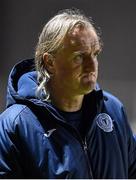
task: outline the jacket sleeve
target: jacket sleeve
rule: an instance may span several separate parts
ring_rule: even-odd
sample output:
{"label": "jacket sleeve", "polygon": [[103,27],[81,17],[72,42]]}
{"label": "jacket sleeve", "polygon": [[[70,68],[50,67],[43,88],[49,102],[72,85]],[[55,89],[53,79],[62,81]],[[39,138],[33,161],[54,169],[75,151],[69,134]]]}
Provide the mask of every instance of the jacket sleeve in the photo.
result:
{"label": "jacket sleeve", "polygon": [[14,126],[14,117],[10,114],[11,115],[7,115],[6,113],[4,113],[0,115],[0,178],[18,178],[22,176],[21,174],[22,174],[19,161],[19,151],[17,147],[17,141],[16,132],[15,134],[16,129]]}
{"label": "jacket sleeve", "polygon": [[127,135],[128,151],[128,178],[132,179],[133,177],[135,180],[136,176],[136,136],[134,136],[134,135],[127,120],[126,112],[125,111],[123,107],[123,113],[125,121],[126,125],[125,123]]}
{"label": "jacket sleeve", "polygon": [[128,121],[125,109],[122,103],[114,96],[106,92],[105,94],[108,98],[109,100],[105,102],[106,108],[107,108],[109,113],[113,116],[113,120],[115,116],[115,120],[117,115],[118,116],[120,127],[122,130],[123,134],[122,138],[126,139],[125,141],[127,149],[126,150],[128,157],[128,178],[136,178],[136,136],[134,136],[129,124]]}

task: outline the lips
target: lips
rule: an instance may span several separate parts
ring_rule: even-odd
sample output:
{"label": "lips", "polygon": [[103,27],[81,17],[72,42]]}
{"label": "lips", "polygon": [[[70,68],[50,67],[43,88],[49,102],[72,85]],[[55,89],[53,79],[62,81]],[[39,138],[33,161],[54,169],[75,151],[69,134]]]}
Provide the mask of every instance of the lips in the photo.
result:
{"label": "lips", "polygon": [[96,80],[96,73],[92,72],[91,73],[83,75],[83,78],[84,82],[92,81]]}
{"label": "lips", "polygon": [[87,78],[94,76],[92,77],[96,77],[96,73],[94,72],[90,72],[92,73],[84,74],[83,77],[89,77]]}

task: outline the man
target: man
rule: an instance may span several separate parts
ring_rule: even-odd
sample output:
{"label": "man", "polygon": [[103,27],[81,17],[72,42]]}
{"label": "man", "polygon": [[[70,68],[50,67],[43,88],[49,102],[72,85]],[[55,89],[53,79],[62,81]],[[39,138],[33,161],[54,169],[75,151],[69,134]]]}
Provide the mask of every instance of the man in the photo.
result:
{"label": "man", "polygon": [[45,25],[41,34],[36,48],[35,59],[35,67],[33,60],[25,60],[15,66],[12,71],[9,78],[7,101],[7,109],[1,114],[0,119],[0,178],[72,178],[136,178],[136,143],[128,123],[122,103],[115,97],[108,93],[100,89],[97,83],[98,69],[98,64],[97,57],[101,50],[100,38],[91,21],[77,10],[65,10],[55,16]]}

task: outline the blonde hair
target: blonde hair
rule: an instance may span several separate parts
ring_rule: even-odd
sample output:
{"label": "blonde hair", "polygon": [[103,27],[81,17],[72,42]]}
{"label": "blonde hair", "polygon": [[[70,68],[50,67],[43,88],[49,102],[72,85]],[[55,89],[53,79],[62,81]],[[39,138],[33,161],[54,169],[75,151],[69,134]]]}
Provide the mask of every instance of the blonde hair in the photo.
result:
{"label": "blonde hair", "polygon": [[96,33],[96,30],[93,25],[92,20],[83,15],[78,9],[68,9],[61,11],[51,19],[45,25],[39,37],[39,40],[37,44],[35,55],[35,61],[36,69],[38,73],[38,79],[39,85],[37,91],[38,98],[40,96],[41,92],[42,91],[44,95],[43,99],[48,100],[49,96],[49,93],[47,87],[47,83],[50,78],[50,75],[45,66],[43,59],[43,55],[46,51],[47,52],[51,55],[54,55],[63,45],[64,38],[65,38],[69,31],[70,32],[76,25],[81,24],[84,26],[91,26],[94,30]]}

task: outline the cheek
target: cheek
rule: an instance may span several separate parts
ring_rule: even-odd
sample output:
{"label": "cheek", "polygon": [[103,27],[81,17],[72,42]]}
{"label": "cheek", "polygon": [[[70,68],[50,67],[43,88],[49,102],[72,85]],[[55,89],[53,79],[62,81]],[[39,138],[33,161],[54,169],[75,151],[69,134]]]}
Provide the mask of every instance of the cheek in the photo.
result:
{"label": "cheek", "polygon": [[68,71],[69,68],[67,66],[62,63],[57,63],[55,67],[55,74],[58,76],[65,76],[63,75],[68,74],[69,69]]}
{"label": "cheek", "polygon": [[66,81],[64,82],[69,81],[70,81],[74,75],[73,76],[73,71],[71,71],[71,70],[68,66],[66,67],[67,66],[63,67],[65,66],[60,66],[56,71],[56,75],[55,73],[56,77],[57,79],[58,77],[59,81]]}
{"label": "cheek", "polygon": [[63,67],[63,70],[61,69],[64,75],[66,75],[72,77],[76,77],[80,75],[82,71],[82,66],[81,65],[77,65],[73,64],[75,65],[69,64],[71,65],[67,65],[66,67]]}
{"label": "cheek", "polygon": [[80,80],[81,77],[83,72],[83,67],[81,65],[79,66],[80,65],[76,66],[73,68],[73,70],[71,74],[73,78],[73,79],[78,80]]}
{"label": "cheek", "polygon": [[70,82],[70,81],[74,81],[74,80],[78,79],[78,78],[80,75],[82,71],[82,69],[81,65],[74,64],[71,62],[64,63],[62,60],[60,63],[60,61],[56,63],[55,66],[55,75],[57,79],[66,81],[66,80]]}

